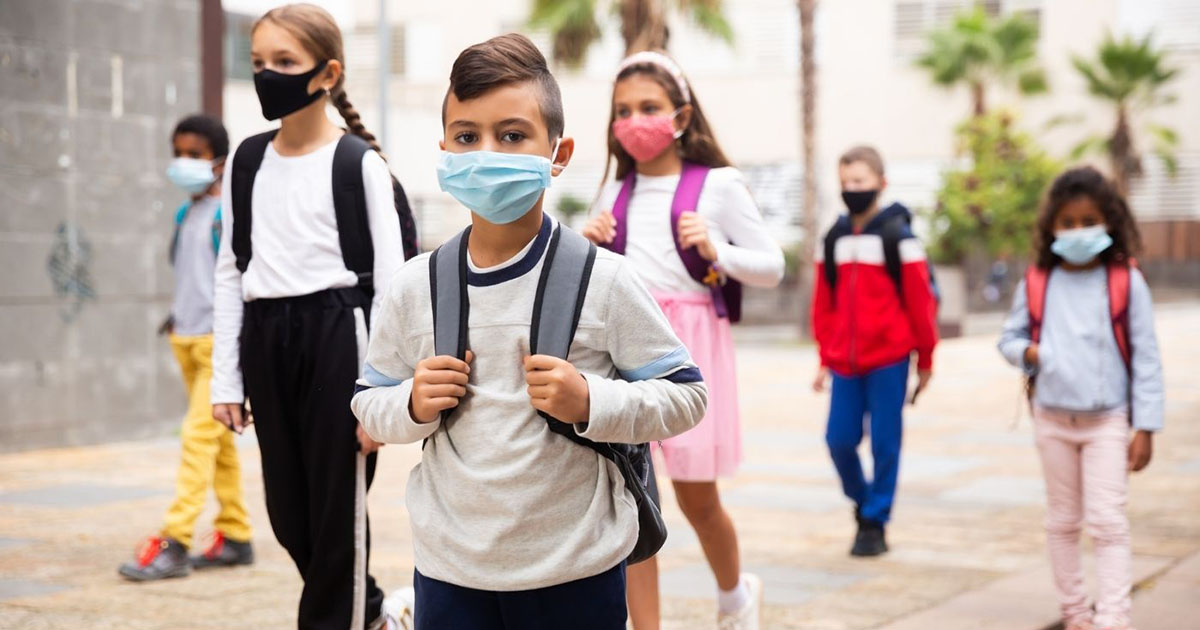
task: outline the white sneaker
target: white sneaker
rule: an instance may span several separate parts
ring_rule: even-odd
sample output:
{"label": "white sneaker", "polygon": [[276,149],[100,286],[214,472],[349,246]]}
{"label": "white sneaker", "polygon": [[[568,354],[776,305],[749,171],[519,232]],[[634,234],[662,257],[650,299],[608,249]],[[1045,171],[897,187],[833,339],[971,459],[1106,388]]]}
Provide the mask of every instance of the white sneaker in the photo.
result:
{"label": "white sneaker", "polygon": [[404,587],[394,591],[385,598],[382,604],[381,611],[386,620],[386,630],[415,630],[414,616],[415,612],[415,590],[411,587]]}
{"label": "white sneaker", "polygon": [[760,611],[762,603],[763,584],[760,578],[753,574],[745,573],[740,577],[745,583],[749,593],[748,600],[741,610],[731,613],[718,614],[718,630],[760,630]]}

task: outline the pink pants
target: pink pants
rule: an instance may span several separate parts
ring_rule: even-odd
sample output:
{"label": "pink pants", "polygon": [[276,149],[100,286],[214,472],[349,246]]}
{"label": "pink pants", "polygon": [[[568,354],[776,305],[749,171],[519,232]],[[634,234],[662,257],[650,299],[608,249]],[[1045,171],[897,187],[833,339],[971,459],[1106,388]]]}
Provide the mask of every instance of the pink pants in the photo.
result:
{"label": "pink pants", "polygon": [[1076,414],[1039,408],[1034,413],[1036,442],[1041,458],[1046,485],[1048,508],[1046,523],[1048,551],[1064,620],[1079,620],[1091,618],[1079,549],[1081,526],[1086,522],[1095,551],[1098,591],[1094,623],[1101,627],[1121,627],[1129,623],[1131,580],[1131,540],[1129,523],[1125,512],[1127,493],[1126,467],[1129,429],[1127,412],[1123,409],[1097,414]]}

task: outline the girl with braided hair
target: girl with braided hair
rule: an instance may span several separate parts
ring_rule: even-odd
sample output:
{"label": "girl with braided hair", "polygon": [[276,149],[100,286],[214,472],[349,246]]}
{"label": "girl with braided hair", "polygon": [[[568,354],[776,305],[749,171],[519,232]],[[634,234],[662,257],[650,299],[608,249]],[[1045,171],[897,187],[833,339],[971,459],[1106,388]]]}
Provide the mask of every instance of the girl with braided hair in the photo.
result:
{"label": "girl with braided hair", "polygon": [[[348,406],[360,373],[371,317],[403,258],[391,177],[376,140],[365,128],[345,91],[345,64],[341,32],[330,14],[314,5],[293,4],[272,9],[256,22],[250,35],[254,82],[265,119],[281,121],[278,130],[245,139],[230,157],[231,176],[225,178],[222,192],[223,220],[215,280],[213,411],[215,418],[240,434],[251,422],[256,427],[268,513],[275,536],[290,555],[305,582],[299,604],[299,629],[385,628],[390,625],[381,613],[383,594],[367,571],[369,547],[365,493],[374,474],[377,444],[361,431]],[[365,201],[365,216],[358,215],[349,231],[339,201],[345,177],[362,187],[357,198]],[[345,130],[327,117],[327,103],[332,103],[345,121]],[[353,260],[372,261],[356,272]],[[349,169],[343,169],[347,153],[354,156]]]}

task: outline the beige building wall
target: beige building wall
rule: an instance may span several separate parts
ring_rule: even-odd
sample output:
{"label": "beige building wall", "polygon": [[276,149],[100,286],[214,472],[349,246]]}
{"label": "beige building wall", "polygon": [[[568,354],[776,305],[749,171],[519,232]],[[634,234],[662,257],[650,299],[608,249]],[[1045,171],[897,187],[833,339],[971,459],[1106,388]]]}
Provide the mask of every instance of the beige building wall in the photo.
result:
{"label": "beige building wall", "polygon": [[[970,0],[819,0],[817,17],[818,105],[817,147],[820,209],[825,223],[841,211],[835,165],[841,151],[857,142],[877,145],[888,160],[891,197],[918,208],[931,207],[943,170],[954,163],[953,128],[970,112],[966,91],[938,89],[913,63],[922,30]],[[1200,3],[1193,0],[990,0],[989,6],[1037,12],[1042,31],[1040,54],[1053,90],[1047,95],[1023,99],[994,87],[988,95],[992,107],[1011,107],[1051,153],[1062,158],[1084,136],[1108,131],[1113,113],[1089,97],[1069,58],[1073,54],[1091,55],[1106,31],[1142,33],[1148,28],[1171,47],[1171,63],[1184,69],[1173,90],[1179,101],[1154,112],[1152,121],[1173,126],[1181,135],[1179,176],[1167,179],[1157,161],[1147,160],[1147,177],[1135,188],[1134,207],[1143,218],[1200,218]],[[736,37],[733,48],[696,30],[687,20],[673,15],[671,49],[688,74],[725,150],[741,168],[777,167],[779,176],[796,183],[801,140],[798,111],[799,29],[795,0],[736,0],[725,3]],[[499,33],[525,31],[529,0],[457,0],[453,2],[390,2],[395,69],[389,84],[386,150],[392,167],[419,208],[427,244],[437,243],[467,221],[467,214],[438,189],[434,172],[441,135],[440,108],[451,64],[460,50]],[[613,22],[580,69],[555,68],[563,92],[568,134],[577,140],[577,157],[548,194],[551,209],[564,194],[591,201],[603,171],[611,82],[623,49]],[[370,129],[379,129],[376,28],[378,0],[329,1],[346,31],[349,93]],[[226,89],[227,122],[234,138],[269,125],[259,117],[252,85],[232,81]],[[786,211],[769,214],[783,242],[797,240],[798,198],[788,197]],[[1045,122],[1063,115],[1080,115],[1079,123],[1046,129]],[[545,52],[551,47],[545,34],[530,34]],[[926,19],[914,26],[912,15]]]}

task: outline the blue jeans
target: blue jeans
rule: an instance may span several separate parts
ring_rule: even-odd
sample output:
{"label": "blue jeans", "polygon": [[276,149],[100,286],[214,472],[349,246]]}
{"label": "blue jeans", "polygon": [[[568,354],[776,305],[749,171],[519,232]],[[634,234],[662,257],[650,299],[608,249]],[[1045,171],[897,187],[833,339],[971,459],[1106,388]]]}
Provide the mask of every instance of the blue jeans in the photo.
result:
{"label": "blue jeans", "polygon": [[415,623],[418,630],[625,630],[627,615],[625,592],[625,562],[598,575],[544,588],[522,591],[495,592],[462,587],[427,577],[414,570],[415,606]]}
{"label": "blue jeans", "polygon": [[[862,517],[881,524],[888,522],[897,484],[902,433],[902,411],[906,396],[909,358],[897,363],[879,368],[860,376],[844,376],[833,373],[830,411],[826,434],[826,441],[846,495],[860,507]],[[874,480],[867,482],[856,450],[864,434],[864,417],[868,412],[870,416],[871,449],[874,462]]]}

